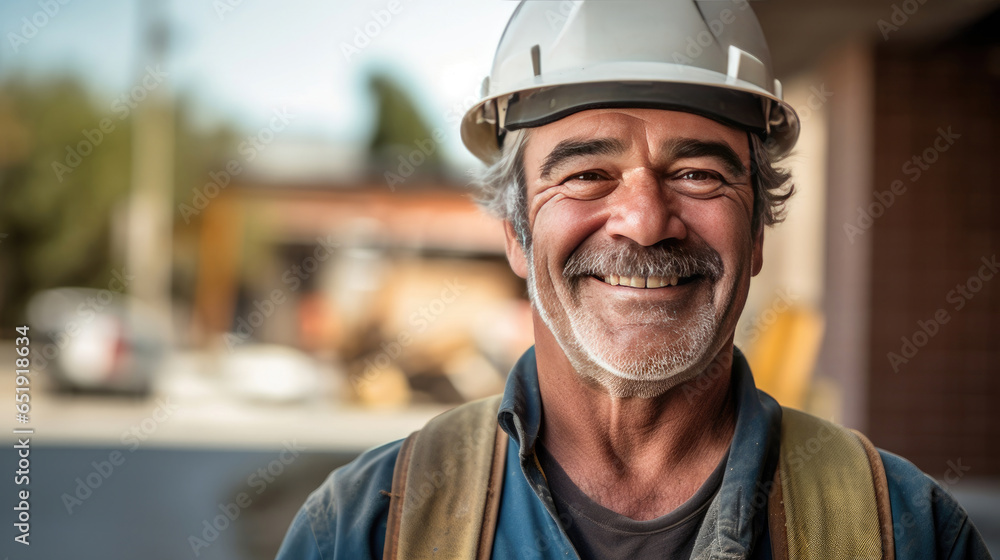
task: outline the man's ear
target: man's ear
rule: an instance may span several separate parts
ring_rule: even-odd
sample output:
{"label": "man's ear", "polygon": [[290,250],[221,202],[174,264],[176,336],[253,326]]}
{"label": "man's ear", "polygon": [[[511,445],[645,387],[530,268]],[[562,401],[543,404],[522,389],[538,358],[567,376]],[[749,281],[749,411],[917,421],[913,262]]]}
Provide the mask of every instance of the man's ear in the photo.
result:
{"label": "man's ear", "polygon": [[765,226],[762,224],[758,227],[758,231],[754,234],[752,258],[752,276],[756,276],[761,272],[763,261],[763,243]]}
{"label": "man's ear", "polygon": [[509,220],[504,220],[505,246],[506,254],[510,265],[515,274],[522,278],[526,279],[528,272],[528,265],[524,250],[519,241],[513,225]]}

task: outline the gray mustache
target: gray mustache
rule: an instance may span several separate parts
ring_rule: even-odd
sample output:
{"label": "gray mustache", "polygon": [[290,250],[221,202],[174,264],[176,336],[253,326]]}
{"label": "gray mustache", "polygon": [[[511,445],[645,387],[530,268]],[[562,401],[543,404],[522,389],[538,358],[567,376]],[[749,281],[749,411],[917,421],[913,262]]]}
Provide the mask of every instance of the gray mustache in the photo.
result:
{"label": "gray mustache", "polygon": [[707,246],[695,247],[673,243],[665,243],[647,247],[632,243],[627,243],[581,249],[571,255],[564,267],[564,277],[571,280],[589,276],[605,277],[614,274],[638,277],[667,277],[672,276],[685,277],[697,275],[705,276],[712,280],[718,280],[722,275],[724,267],[720,256],[715,250]]}

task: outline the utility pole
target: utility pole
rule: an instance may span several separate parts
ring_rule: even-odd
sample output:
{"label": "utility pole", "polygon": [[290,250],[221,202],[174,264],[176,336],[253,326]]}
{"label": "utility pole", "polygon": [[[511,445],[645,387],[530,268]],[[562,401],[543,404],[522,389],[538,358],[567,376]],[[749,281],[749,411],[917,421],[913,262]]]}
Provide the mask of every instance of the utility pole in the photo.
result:
{"label": "utility pole", "polygon": [[[132,92],[135,108],[132,114],[131,191],[127,204],[127,216],[124,263],[126,273],[135,276],[129,287],[130,295],[154,311],[172,330],[171,299],[174,156],[174,110],[168,83],[161,83],[163,76],[148,76],[163,66],[169,44],[168,2],[156,0],[139,0],[138,10],[142,42],[137,59],[137,70]],[[163,333],[169,340],[173,333]]]}

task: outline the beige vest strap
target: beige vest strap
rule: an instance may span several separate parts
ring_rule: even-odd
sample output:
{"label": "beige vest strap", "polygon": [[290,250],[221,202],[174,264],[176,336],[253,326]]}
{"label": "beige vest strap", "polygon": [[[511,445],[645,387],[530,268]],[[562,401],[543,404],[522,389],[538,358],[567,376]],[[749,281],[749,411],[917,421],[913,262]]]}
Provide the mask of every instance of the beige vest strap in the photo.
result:
{"label": "beige vest strap", "polygon": [[501,396],[496,396],[459,406],[433,419],[421,430],[409,436],[401,448],[393,477],[384,555],[384,560],[445,558],[488,559],[492,550],[502,485],[508,438],[503,430],[498,429],[497,417]]}
{"label": "beige vest strap", "polygon": [[886,478],[879,454],[867,439],[844,428],[793,409],[784,408],[783,413],[780,459],[769,501],[769,522],[774,559],[805,560],[837,558],[894,560],[894,548]]}
{"label": "beige vest strap", "polygon": [[[394,472],[384,556],[385,560],[438,558],[489,559],[494,538],[508,441],[506,433],[496,427],[500,396],[463,405],[433,419],[424,429],[411,435],[402,445]],[[862,435],[787,407],[783,414],[780,457],[768,503],[768,518],[774,560],[805,560],[837,558],[894,560],[893,532],[886,475],[876,448]],[[494,445],[484,445],[492,438]]]}

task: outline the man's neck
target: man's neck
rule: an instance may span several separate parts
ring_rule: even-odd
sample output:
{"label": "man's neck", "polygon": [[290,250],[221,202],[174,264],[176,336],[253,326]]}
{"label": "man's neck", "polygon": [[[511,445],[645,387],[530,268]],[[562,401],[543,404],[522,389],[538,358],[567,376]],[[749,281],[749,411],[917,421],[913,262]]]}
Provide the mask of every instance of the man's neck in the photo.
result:
{"label": "man's neck", "polygon": [[608,509],[637,520],[652,519],[669,513],[693,496],[709,476],[728,450],[735,427],[735,407],[730,388],[732,344],[727,344],[703,374],[654,398],[614,398],[602,389],[587,382],[575,371],[550,333],[536,324],[536,354],[543,411],[541,438],[547,449],[579,488],[592,499]]}

